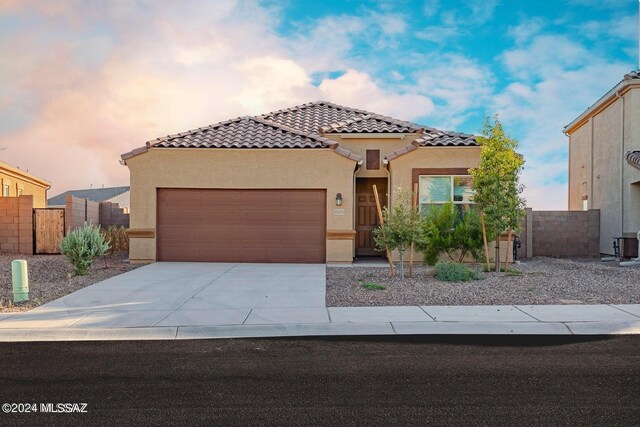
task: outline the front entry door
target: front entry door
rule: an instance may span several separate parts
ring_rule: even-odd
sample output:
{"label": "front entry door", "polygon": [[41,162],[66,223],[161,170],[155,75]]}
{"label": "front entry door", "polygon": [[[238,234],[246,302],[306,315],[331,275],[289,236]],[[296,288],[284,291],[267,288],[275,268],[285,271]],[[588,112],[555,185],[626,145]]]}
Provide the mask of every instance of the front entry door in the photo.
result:
{"label": "front entry door", "polygon": [[387,206],[387,179],[383,178],[356,178],[356,256],[376,256],[384,253],[376,250],[375,245],[373,231],[378,225],[378,219],[376,205],[373,190],[373,185],[377,185],[378,194],[382,207]]}

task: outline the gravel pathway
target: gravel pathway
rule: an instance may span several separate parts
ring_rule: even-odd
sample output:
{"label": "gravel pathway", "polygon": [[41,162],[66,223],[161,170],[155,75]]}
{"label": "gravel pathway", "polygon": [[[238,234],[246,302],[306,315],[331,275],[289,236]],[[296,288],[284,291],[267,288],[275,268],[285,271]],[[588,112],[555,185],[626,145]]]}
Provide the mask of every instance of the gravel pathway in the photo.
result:
{"label": "gravel pathway", "polygon": [[[609,304],[640,303],[640,268],[610,266],[594,260],[573,260],[546,258],[535,258],[521,263],[513,268],[523,274],[517,275],[498,273],[485,273],[485,279],[463,283],[444,282],[435,279],[433,268],[421,265],[414,269],[414,279],[391,278],[388,268],[370,267],[327,267],[327,306],[389,306],[412,305],[505,305],[518,304],[522,305],[537,304]],[[386,286],[386,290],[370,290],[362,286],[367,283]]]}
{"label": "gravel pathway", "polygon": [[[140,265],[132,265],[124,262],[124,256],[107,259],[107,266],[105,269],[105,259],[99,259],[94,263],[89,273],[85,276],[72,277],[73,267],[63,255],[46,255],[28,256],[17,254],[10,254],[2,253],[0,257],[0,312],[28,310],[56,299],[83,288],[111,277],[137,268]],[[26,259],[28,266],[29,288],[30,300],[13,305],[12,300],[12,290],[11,261],[17,259]]]}

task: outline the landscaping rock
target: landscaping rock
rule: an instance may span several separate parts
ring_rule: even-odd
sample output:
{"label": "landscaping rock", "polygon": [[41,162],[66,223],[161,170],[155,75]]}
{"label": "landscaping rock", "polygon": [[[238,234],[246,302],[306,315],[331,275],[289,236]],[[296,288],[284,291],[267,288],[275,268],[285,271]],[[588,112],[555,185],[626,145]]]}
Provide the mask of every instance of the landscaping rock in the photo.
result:
{"label": "landscaping rock", "polygon": [[[524,273],[484,273],[485,280],[465,282],[443,282],[435,279],[433,268],[421,265],[414,268],[414,279],[391,278],[388,268],[376,267],[327,267],[327,306],[389,306],[412,305],[506,305],[565,304],[569,301],[579,304],[640,304],[640,267],[621,267],[606,265],[597,260],[574,260],[547,258],[534,258],[509,268]],[[365,282],[385,286],[386,290],[371,290],[362,286]]]}

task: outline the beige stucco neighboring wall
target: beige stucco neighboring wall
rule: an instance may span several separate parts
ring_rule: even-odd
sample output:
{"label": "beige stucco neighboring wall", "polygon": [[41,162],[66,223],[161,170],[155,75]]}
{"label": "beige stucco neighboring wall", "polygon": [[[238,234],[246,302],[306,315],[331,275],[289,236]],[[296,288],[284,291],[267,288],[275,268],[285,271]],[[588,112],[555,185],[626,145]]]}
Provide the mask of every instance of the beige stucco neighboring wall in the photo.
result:
{"label": "beige stucco neighboring wall", "polygon": [[[132,230],[156,230],[156,200],[157,188],[265,189],[325,189],[327,193],[327,231],[337,230],[348,231],[354,228],[352,213],[353,175],[356,162],[341,156],[328,149],[188,149],[152,148],[147,153],[130,158],[125,161],[130,170],[131,182],[131,207],[130,226]],[[138,238],[132,237],[130,241],[130,258],[132,262],[147,262],[156,260],[156,238]],[[342,240],[328,239],[326,247],[327,253],[327,262],[351,262],[353,258],[353,248],[352,239],[346,238]],[[345,216],[334,215],[336,193],[342,193]]]}
{"label": "beige stucco neighboring wall", "polygon": [[[587,197],[591,192],[591,160],[592,126],[592,122],[589,121],[584,124],[571,135],[569,145],[569,198],[568,202],[569,210],[583,210],[583,197]],[[592,200],[587,199],[588,204],[592,203]]]}
{"label": "beige stucco neighboring wall", "polygon": [[619,99],[593,118],[593,187],[591,197],[593,201],[591,208],[600,210],[600,253],[611,253],[613,239],[620,236],[622,231],[622,166],[624,159],[622,148],[622,111],[623,101]]}
{"label": "beige stucco neighboring wall", "polygon": [[9,189],[9,197],[16,197],[20,195],[18,190],[22,190],[22,195],[29,195],[33,196],[33,208],[47,208],[47,191],[50,187],[49,183],[34,176],[22,170],[8,165],[0,161],[0,197],[3,193],[4,185],[8,185]]}
{"label": "beige stucco neighboring wall", "polygon": [[640,88],[634,87],[623,91],[606,103],[604,107],[596,111],[576,128],[571,128],[569,143],[569,210],[582,210],[582,196],[588,196],[588,208],[600,210],[600,252],[606,254],[613,254],[613,239],[628,233],[636,233],[640,228],[640,184],[633,184],[640,181],[640,170],[627,163],[624,158],[625,152],[640,150],[640,108]]}
{"label": "beige stucco neighboring wall", "polygon": [[[628,163],[623,163],[623,191],[622,195],[625,208],[623,218],[623,233],[637,233],[640,229],[640,169],[633,166]],[[623,152],[634,151],[640,151],[640,89],[628,91],[625,98],[624,139],[624,145]]]}

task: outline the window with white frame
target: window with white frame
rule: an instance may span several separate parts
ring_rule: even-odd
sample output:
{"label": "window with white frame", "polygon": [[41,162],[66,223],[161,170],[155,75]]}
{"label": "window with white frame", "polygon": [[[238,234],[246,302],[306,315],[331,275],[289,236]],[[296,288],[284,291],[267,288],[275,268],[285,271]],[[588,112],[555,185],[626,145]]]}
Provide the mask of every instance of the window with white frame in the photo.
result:
{"label": "window with white frame", "polygon": [[457,205],[468,205],[473,204],[473,191],[471,186],[472,180],[471,176],[465,175],[419,175],[419,199],[420,211],[432,205],[440,205],[450,201]]}
{"label": "window with white frame", "polygon": [[4,184],[3,187],[3,196],[5,197],[9,197],[10,193],[10,185],[6,184]]}

